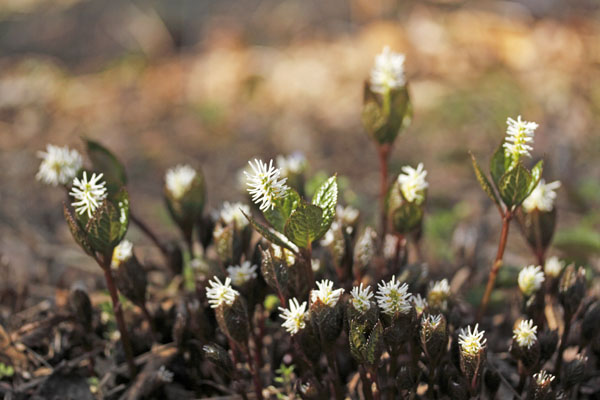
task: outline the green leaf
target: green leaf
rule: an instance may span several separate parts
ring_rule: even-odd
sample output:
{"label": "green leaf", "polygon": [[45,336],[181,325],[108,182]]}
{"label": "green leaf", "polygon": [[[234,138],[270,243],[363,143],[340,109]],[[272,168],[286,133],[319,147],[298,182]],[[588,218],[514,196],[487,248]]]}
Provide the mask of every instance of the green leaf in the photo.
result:
{"label": "green leaf", "polygon": [[86,225],[85,230],[87,233],[87,240],[93,250],[100,253],[111,256],[114,248],[121,242],[127,231],[129,219],[129,202],[126,190],[123,187],[115,196],[115,203],[106,199],[94,213],[92,217]]}
{"label": "green leaf", "polygon": [[366,345],[364,349],[364,354],[365,362],[371,365],[375,365],[379,361],[384,343],[383,342],[383,328],[380,321],[378,321],[375,326],[372,330],[368,338]]}
{"label": "green leaf", "polygon": [[531,182],[528,189],[527,196],[524,198],[528,197],[537,186],[538,185],[542,175],[543,169],[543,160],[541,160],[532,168],[531,173],[531,178],[532,176]]}
{"label": "green leaf", "polygon": [[280,232],[283,232],[285,225],[291,214],[296,208],[300,201],[300,196],[295,190],[291,189],[287,193],[286,197],[282,199],[277,199],[275,207],[271,210],[270,208],[263,212],[264,217],[271,225],[274,229]]}
{"label": "green leaf", "polygon": [[532,177],[528,170],[519,162],[515,167],[509,170],[500,178],[499,185],[499,193],[503,201],[508,208],[519,206],[528,195],[528,191],[531,184]]}
{"label": "green leaf", "polygon": [[90,139],[84,138],[88,155],[92,163],[94,172],[103,173],[103,178],[107,183],[108,193],[116,193],[121,187],[126,185],[127,181],[126,171],[123,165],[112,152],[97,142]]}
{"label": "green leaf", "polygon": [[423,208],[415,203],[413,202],[406,202],[392,212],[392,223],[394,228],[397,233],[404,234],[408,233],[419,227],[420,224],[423,218]]}
{"label": "green leaf", "polygon": [[318,234],[321,232],[323,223],[323,209],[315,205],[304,203],[300,203],[297,208],[293,211],[284,228],[284,233],[296,246],[303,248],[308,248],[312,241],[316,239]]}
{"label": "green leaf", "polygon": [[68,224],[69,228],[76,243],[79,244],[86,254],[93,255],[94,251],[88,241],[86,233],[82,230],[77,221],[75,216],[74,216],[69,208],[63,202],[63,208],[64,216]]}
{"label": "green leaf", "polygon": [[498,205],[500,205],[500,201],[497,196],[494,190],[489,181],[482,170],[473,154],[471,154],[471,157],[474,171],[477,179],[480,185],[486,194]]}
{"label": "green leaf", "polygon": [[501,178],[509,168],[511,160],[505,157],[504,146],[503,148],[504,140],[498,147],[494,153],[490,161],[490,172],[491,176],[496,188],[499,188],[500,180]]}
{"label": "green leaf", "polygon": [[298,254],[298,248],[283,235],[272,229],[263,225],[256,221],[253,217],[248,215],[242,211],[244,215],[248,220],[252,226],[259,234],[272,243],[279,246],[287,249],[291,251],[295,254]]}
{"label": "green leaf", "polygon": [[351,352],[352,356],[359,362],[364,362],[363,353],[363,349],[366,344],[366,340],[364,332],[366,329],[366,322],[355,319],[350,320],[349,339],[349,345]]}
{"label": "green leaf", "polygon": [[319,187],[312,200],[312,204],[318,206],[323,210],[321,228],[315,233],[313,241],[322,237],[329,229],[335,218],[338,194],[337,176],[333,175]]}

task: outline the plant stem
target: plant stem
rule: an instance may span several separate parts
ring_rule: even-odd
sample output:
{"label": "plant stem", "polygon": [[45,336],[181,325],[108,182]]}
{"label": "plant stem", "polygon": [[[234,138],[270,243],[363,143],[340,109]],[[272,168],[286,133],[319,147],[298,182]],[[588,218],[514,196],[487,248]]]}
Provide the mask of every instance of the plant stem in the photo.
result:
{"label": "plant stem", "polygon": [[339,375],[339,371],[335,354],[332,350],[326,350],[326,356],[330,372],[330,377],[333,387],[335,395],[336,400],[342,400],[344,397],[342,389],[339,382],[340,378]]}
{"label": "plant stem", "polygon": [[258,400],[263,400],[262,391],[262,386],[258,369],[260,367],[254,364],[254,361],[250,350],[249,341],[245,346],[246,348],[247,359],[249,365],[253,380],[255,395]]}
{"label": "plant stem", "polygon": [[375,387],[375,391],[373,392],[374,398],[374,400],[380,400],[381,394],[380,386],[379,386],[377,370],[377,366],[376,365],[371,368],[370,375],[372,386],[374,385]]}
{"label": "plant stem", "polygon": [[560,377],[560,375],[563,359],[563,353],[566,347],[569,333],[571,326],[572,315],[568,314],[565,314],[564,329],[561,339],[560,345],[558,351],[557,357],[554,374],[555,376]]}
{"label": "plant stem", "polygon": [[388,377],[388,386],[390,390],[390,398],[396,398],[396,378],[398,373],[397,368],[398,370],[398,351],[394,350],[395,349],[390,349],[390,365]]}
{"label": "plant stem", "polygon": [[387,216],[385,208],[385,199],[387,195],[388,187],[388,165],[391,146],[390,144],[380,144],[377,149],[378,149],[380,168],[380,192],[379,196],[380,210],[380,230],[381,234],[380,243],[382,246],[387,230]]}
{"label": "plant stem", "polygon": [[153,342],[157,342],[157,335],[155,326],[154,321],[150,313],[149,312],[147,307],[145,303],[142,303],[140,307],[142,312],[144,316],[147,320],[148,322],[152,340]]}
{"label": "plant stem", "polygon": [[163,243],[159,240],[157,235],[135,214],[130,209],[130,220],[150,239],[166,258],[168,256],[168,252],[166,248]]}
{"label": "plant stem", "polygon": [[363,387],[363,393],[366,400],[374,400],[373,395],[372,388],[372,384],[371,380],[368,379],[365,369],[363,365],[359,365],[359,371]]}
{"label": "plant stem", "polygon": [[502,216],[502,220],[503,222],[500,240],[495,261],[489,274],[485,292],[481,302],[477,317],[477,321],[480,321],[487,308],[498,272],[501,266],[509,232],[509,227],[512,216],[511,210],[506,210]]}
{"label": "plant stem", "polygon": [[130,377],[132,380],[136,375],[136,369],[133,356],[133,353],[129,337],[124,320],[122,310],[122,306],[120,302],[110,266],[110,258],[106,257],[109,261],[105,262],[97,259],[97,261],[103,269],[107,286],[111,297],[114,314],[120,334],[121,341],[124,349],[127,364],[129,369]]}

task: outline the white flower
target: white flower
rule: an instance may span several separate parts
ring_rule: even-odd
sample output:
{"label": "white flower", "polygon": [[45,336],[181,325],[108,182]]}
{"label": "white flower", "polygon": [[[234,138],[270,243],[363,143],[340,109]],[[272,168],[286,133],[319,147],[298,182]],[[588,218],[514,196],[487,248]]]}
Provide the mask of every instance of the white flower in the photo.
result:
{"label": "white flower", "polygon": [[375,295],[371,292],[371,288],[368,286],[363,289],[363,285],[361,282],[359,286],[354,286],[351,292],[352,297],[351,301],[354,309],[360,312],[365,312],[369,310],[371,305],[369,300]]}
{"label": "white flower", "polygon": [[304,172],[307,164],[306,159],[302,153],[298,152],[294,152],[294,153],[287,157],[280,155],[277,156],[276,161],[277,165],[280,170],[283,177],[288,177],[292,175],[296,175],[300,174]]}
{"label": "white flower", "polygon": [[223,303],[228,305],[232,305],[239,293],[231,287],[231,278],[227,277],[224,284],[215,275],[214,280],[209,280],[209,287],[206,288],[206,296],[211,308],[216,308]]}
{"label": "white flower", "polygon": [[301,306],[296,298],[292,298],[289,303],[289,309],[278,307],[281,312],[280,317],[285,320],[282,325],[291,335],[295,335],[297,333],[301,330],[305,328],[306,324],[306,318],[308,317],[308,313],[306,310],[307,302],[303,302]]}
{"label": "white flower", "polygon": [[558,278],[561,273],[565,265],[565,263],[555,256],[553,256],[546,260],[544,268],[544,274],[552,278]]}
{"label": "white flower", "polygon": [[268,165],[261,160],[255,159],[253,164],[249,160],[249,164],[252,169],[252,173],[244,172],[247,179],[248,192],[252,195],[252,199],[256,204],[260,204],[260,210],[265,211],[270,208],[272,210],[275,205],[275,200],[286,197],[288,188],[285,184],[287,178],[279,179],[281,171],[273,166],[273,159]]}
{"label": "white flower", "polygon": [[519,272],[518,279],[518,284],[521,291],[526,297],[530,296],[540,289],[541,286],[545,279],[541,266],[530,265],[524,268]]}
{"label": "white flower", "polygon": [[533,320],[521,320],[519,324],[513,331],[513,339],[517,342],[520,347],[526,347],[529,349],[537,340],[536,332],[538,327],[533,325]]}
{"label": "white flower", "polygon": [[538,373],[534,374],[533,377],[535,380],[538,386],[546,386],[550,384],[555,378],[555,376],[551,374],[544,370],[543,370]]}
{"label": "white flower", "polygon": [[274,258],[285,261],[288,266],[291,266],[295,264],[295,258],[294,253],[287,249],[274,244],[270,244],[273,250],[273,254]]}
{"label": "white flower", "polygon": [[445,310],[447,307],[447,300],[450,295],[450,288],[447,279],[442,280],[431,283],[429,292],[428,297],[429,302],[433,307],[438,308]]}
{"label": "white flower", "polygon": [[431,328],[435,329],[440,323],[442,319],[442,314],[433,315],[429,314],[424,320],[424,324],[428,324]]}
{"label": "white flower", "polygon": [[470,326],[468,326],[467,329],[462,328],[459,331],[458,341],[462,352],[466,355],[478,355],[485,346],[487,339],[483,338],[485,331],[478,332],[478,325],[477,323],[472,331]]}
{"label": "white flower", "polygon": [[91,218],[94,211],[100,206],[100,202],[107,197],[106,182],[99,180],[103,177],[102,173],[98,175],[93,173],[89,182],[85,170],[83,173],[83,179],[74,178],[71,190],[69,193],[77,201],[70,204],[74,207],[76,207],[76,211],[80,214],[87,212],[88,217]]}
{"label": "white flower", "polygon": [[251,265],[251,261],[245,261],[239,266],[231,266],[227,267],[227,273],[231,278],[233,285],[241,286],[250,280],[255,279],[257,275],[256,271],[258,267],[257,265]]}
{"label": "white flower", "polygon": [[427,175],[427,171],[423,169],[423,164],[419,163],[416,169],[409,166],[402,167],[403,173],[399,175],[397,179],[405,199],[409,202],[415,201],[418,205],[424,200],[425,190],[428,188],[428,184],[425,179]]}
{"label": "white flower", "polygon": [[376,297],[379,307],[383,313],[390,315],[394,315],[397,313],[407,313],[412,307],[408,299],[409,299],[411,295],[408,291],[408,284],[397,281],[394,275],[391,280],[387,283],[383,281],[378,284],[378,289]]}
{"label": "white flower", "polygon": [[342,288],[333,290],[333,282],[326,279],[316,283],[318,290],[311,290],[311,302],[314,303],[320,300],[324,304],[331,307],[336,305],[341,295],[345,290]]}
{"label": "white flower", "polygon": [[168,170],[165,177],[166,188],[173,198],[180,199],[186,194],[191,187],[193,182],[197,175],[197,172],[190,165],[177,165],[177,166]]}
{"label": "white flower", "polygon": [[340,205],[337,205],[336,210],[336,218],[345,226],[352,226],[356,223],[359,216],[359,212],[356,208],[349,206],[344,207]]}
{"label": "white flower", "polygon": [[235,203],[224,202],[222,208],[220,212],[220,219],[226,224],[234,223],[238,229],[242,229],[248,225],[248,221],[244,215],[244,213],[249,216],[251,215],[250,208],[248,205],[237,202]]}
{"label": "white flower", "polygon": [[536,209],[545,212],[549,212],[553,210],[554,206],[554,202],[557,196],[555,192],[561,185],[560,181],[556,181],[546,184],[543,178],[540,181],[530,195],[526,198],[522,204],[525,211],[530,212]]}
{"label": "white flower", "polygon": [[399,88],[405,85],[405,76],[404,67],[405,55],[403,54],[391,52],[389,46],[385,46],[382,52],[375,57],[375,64],[372,69],[370,75],[370,89],[374,92],[383,94],[390,90]]}
{"label": "white flower", "polygon": [[38,152],[38,157],[42,158],[36,178],[37,180],[49,185],[56,186],[59,184],[65,185],[73,180],[82,166],[82,157],[76,150],[72,150],[67,147],[60,147],[48,144],[45,152],[41,151]]}
{"label": "white flower", "polygon": [[414,307],[417,314],[421,314],[428,306],[428,301],[419,294],[415,294],[417,295],[411,295],[409,299],[409,301],[413,306]]}
{"label": "white flower", "polygon": [[113,249],[112,263],[111,265],[116,268],[122,263],[128,261],[133,255],[133,243],[127,240],[123,240]]}
{"label": "white flower", "polygon": [[522,121],[520,114],[517,119],[507,118],[507,124],[508,124],[506,140],[503,146],[505,150],[505,156],[511,158],[514,166],[522,155],[526,156],[530,156],[530,152],[534,148],[529,144],[533,143],[534,132],[538,125],[537,123],[533,122]]}

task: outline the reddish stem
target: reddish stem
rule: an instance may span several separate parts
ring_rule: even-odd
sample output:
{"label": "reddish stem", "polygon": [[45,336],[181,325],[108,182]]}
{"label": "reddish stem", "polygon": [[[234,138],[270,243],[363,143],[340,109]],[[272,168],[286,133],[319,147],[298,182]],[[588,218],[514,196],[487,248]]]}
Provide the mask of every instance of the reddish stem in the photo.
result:
{"label": "reddish stem", "polygon": [[488,304],[492,293],[497,275],[499,270],[502,265],[503,256],[505,251],[509,229],[510,221],[512,217],[511,210],[507,210],[502,216],[503,223],[499,245],[495,261],[490,272],[484,295],[481,302],[477,317],[477,321],[481,321],[481,319],[486,310]]}
{"label": "reddish stem", "polygon": [[382,144],[377,146],[380,166],[380,192],[379,196],[380,210],[380,230],[381,234],[380,243],[383,243],[383,241],[387,232],[387,214],[385,208],[385,199],[387,195],[388,187],[388,165],[391,146],[390,144]]}

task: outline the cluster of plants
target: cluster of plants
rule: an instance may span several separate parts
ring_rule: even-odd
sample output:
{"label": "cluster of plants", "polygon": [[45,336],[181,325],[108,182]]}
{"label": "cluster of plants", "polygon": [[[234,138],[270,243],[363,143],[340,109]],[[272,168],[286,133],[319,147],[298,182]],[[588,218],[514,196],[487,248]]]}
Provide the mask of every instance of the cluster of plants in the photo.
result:
{"label": "cluster of plants", "polygon": [[[555,191],[561,184],[542,180],[543,161],[528,169],[537,124],[509,117],[507,132],[489,162],[489,176],[472,155],[475,178],[498,209],[501,231],[496,259],[490,261],[488,282],[478,311],[451,290],[451,277],[433,281],[420,253],[428,187],[424,165],[406,166],[390,181],[387,168],[394,141],[411,122],[411,105],[404,70],[404,57],[385,48],[378,56],[364,88],[363,124],[374,143],[380,158],[381,188],[377,228],[363,224],[359,210],[338,203],[338,179],[335,174],[319,183],[308,197],[307,161],[301,156],[279,157],[276,163],[251,160],[244,174],[249,204],[225,202],[215,213],[205,209],[207,184],[198,166],[178,165],[165,173],[164,202],[181,235],[181,241],[166,241],[154,233],[133,211],[136,205],[129,202],[126,169],[109,150],[93,140],[85,140],[89,165],[77,151],[49,145],[42,157],[38,180],[67,190],[63,213],[75,241],[102,269],[112,304],[98,319],[84,287],[73,287],[69,302],[74,321],[85,334],[80,346],[84,355],[92,338],[112,330],[114,361],[128,365],[116,375],[143,398],[171,398],[167,387],[178,384],[190,397],[237,394],[243,398],[359,398],[370,399],[405,398],[455,399],[511,397],[529,399],[581,398],[592,395],[600,358],[600,301],[585,295],[590,278],[584,268],[566,264],[556,257],[545,258],[556,226]],[[521,317],[513,321],[512,337],[486,311],[503,258],[511,224],[519,226],[536,262],[522,269],[515,283],[522,293]],[[135,255],[135,245],[125,239],[130,222],[138,227],[160,251],[164,260],[158,273],[168,277],[168,288],[149,288],[149,269]],[[152,365],[143,355],[172,347],[172,356]],[[99,397],[119,397],[120,393],[96,387]],[[566,348],[575,346],[578,355],[565,358]],[[156,305],[167,296],[169,307]]]}

